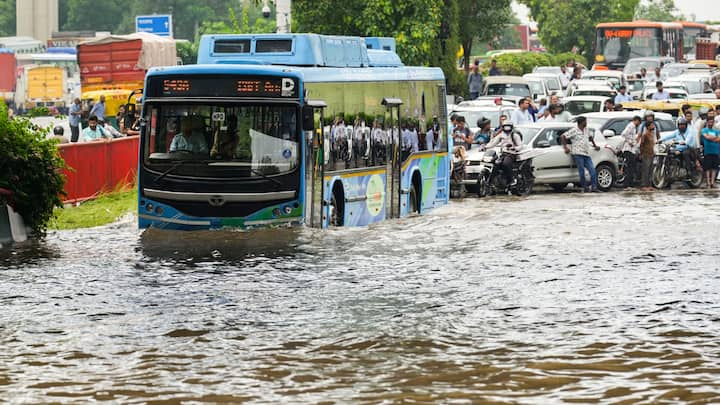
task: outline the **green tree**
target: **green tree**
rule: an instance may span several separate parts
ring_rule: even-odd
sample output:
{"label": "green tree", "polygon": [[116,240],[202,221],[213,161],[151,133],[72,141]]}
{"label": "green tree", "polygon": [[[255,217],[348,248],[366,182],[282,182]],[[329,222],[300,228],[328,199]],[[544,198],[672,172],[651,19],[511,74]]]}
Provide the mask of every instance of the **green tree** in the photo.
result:
{"label": "green tree", "polygon": [[683,20],[685,16],[681,15],[675,5],[674,0],[644,0],[638,5],[635,14],[635,19],[641,19],[653,21],[661,21],[665,22]]}
{"label": "green tree", "polygon": [[595,34],[595,27],[599,22],[620,21],[631,21],[639,0],[608,0],[604,1],[588,0],[559,0],[555,1],[539,0],[521,0],[522,3],[529,7],[532,16],[538,25],[538,34],[542,43],[553,53],[567,52],[577,47],[582,55],[589,57],[593,50]]}
{"label": "green tree", "polygon": [[514,19],[511,7],[511,0],[458,0],[458,6],[461,13],[459,20],[459,35],[465,57],[464,62],[465,70],[469,69],[470,62],[469,60],[472,55],[473,42],[475,41],[487,43],[498,39],[498,33],[505,33],[504,30],[508,24],[512,23]]}
{"label": "green tree", "polygon": [[48,130],[39,130],[26,118],[9,119],[7,107],[0,100],[0,187],[4,192],[0,198],[0,203],[11,205],[23,217],[24,221],[37,235],[42,236],[53,213],[54,207],[62,207],[60,196],[64,191],[65,178],[62,172],[65,165],[58,152],[57,141],[45,138]]}
{"label": "green tree", "polygon": [[16,36],[16,23],[15,0],[0,0],[0,36]]}
{"label": "green tree", "polygon": [[459,12],[457,0],[408,0],[404,1],[388,0],[294,0],[293,5],[294,27],[298,32],[315,32],[325,34],[363,36],[376,36],[395,37],[398,54],[406,65],[438,66],[443,68],[452,92],[461,82],[456,68],[455,55],[459,48],[458,29],[458,18]]}
{"label": "green tree", "polygon": [[67,31],[74,30],[115,31],[117,27],[127,15],[127,11],[123,4],[118,2],[87,0],[65,0],[67,9],[67,20],[61,29]]}

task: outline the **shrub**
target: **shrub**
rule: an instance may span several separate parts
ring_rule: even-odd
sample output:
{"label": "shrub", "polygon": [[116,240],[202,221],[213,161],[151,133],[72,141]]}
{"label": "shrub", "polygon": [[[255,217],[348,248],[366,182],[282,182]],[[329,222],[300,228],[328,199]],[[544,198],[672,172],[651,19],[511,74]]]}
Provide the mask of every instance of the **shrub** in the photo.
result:
{"label": "shrub", "polygon": [[589,70],[588,62],[586,58],[581,55],[570,52],[566,52],[564,53],[558,54],[554,56],[554,65],[558,66],[566,64],[569,61],[573,59],[578,63],[585,65]]}
{"label": "shrub", "polygon": [[9,118],[7,106],[0,102],[0,187],[11,192],[10,196],[0,196],[0,201],[11,205],[23,218],[25,222],[37,236],[43,236],[52,217],[54,207],[62,207],[60,196],[64,194],[65,177],[62,173],[65,164],[58,151],[56,140],[46,139],[47,129],[38,129],[26,118]]}

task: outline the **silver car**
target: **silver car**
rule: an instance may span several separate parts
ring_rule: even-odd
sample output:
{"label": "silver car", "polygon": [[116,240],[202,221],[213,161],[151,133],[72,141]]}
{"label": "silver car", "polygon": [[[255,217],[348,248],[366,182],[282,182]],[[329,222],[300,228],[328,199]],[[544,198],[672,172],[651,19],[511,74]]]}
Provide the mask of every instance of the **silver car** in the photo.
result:
{"label": "silver car", "polygon": [[[554,122],[547,122],[515,127],[523,134],[523,142],[526,147],[545,149],[545,153],[537,156],[533,161],[535,180],[535,184],[546,184],[558,191],[562,190],[570,183],[579,183],[578,170],[572,155],[565,153],[560,136],[577,125],[572,123]],[[618,162],[613,148],[609,146],[601,133],[595,131],[594,139],[600,150],[591,149],[590,156],[596,169],[599,189],[603,191],[609,191],[615,182],[618,166]],[[586,171],[586,181],[590,181],[589,175]]]}

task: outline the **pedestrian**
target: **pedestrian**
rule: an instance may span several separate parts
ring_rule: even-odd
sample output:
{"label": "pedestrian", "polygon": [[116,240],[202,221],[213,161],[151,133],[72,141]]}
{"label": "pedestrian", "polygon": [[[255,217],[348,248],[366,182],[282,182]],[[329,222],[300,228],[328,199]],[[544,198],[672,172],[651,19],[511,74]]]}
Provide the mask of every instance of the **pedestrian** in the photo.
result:
{"label": "pedestrian", "polygon": [[642,161],[641,173],[642,191],[653,191],[650,180],[653,166],[654,149],[657,138],[655,124],[654,120],[645,124],[645,125],[638,136],[638,140],[641,161]]}
{"label": "pedestrian", "polygon": [[458,116],[456,120],[457,124],[453,132],[453,137],[454,145],[459,146],[463,146],[466,150],[469,149],[471,144],[473,140],[472,133],[469,128],[466,127],[465,118],[462,116]]}
{"label": "pedestrian", "polygon": [[546,111],[548,107],[547,100],[546,98],[542,98],[539,103],[539,108],[537,112],[536,119],[536,121],[540,118],[544,116]]}
{"label": "pedestrian", "polygon": [[663,84],[662,81],[657,81],[656,84],[656,92],[652,95],[651,99],[653,100],[657,100],[661,101],[670,99],[670,96],[668,92],[664,90]]}
{"label": "pedestrian", "polygon": [[716,129],[714,124],[715,117],[708,116],[705,128],[702,129],[701,135],[703,143],[704,152],[703,167],[705,171],[706,181],[706,188],[714,188],[716,180],[718,168],[720,164],[720,130]]}
{"label": "pedestrian", "polygon": [[604,111],[614,111],[615,109],[615,103],[613,99],[611,98],[607,98],[604,103]]}
{"label": "pedestrian", "polygon": [[568,72],[565,65],[561,65],[560,67],[561,73],[559,77],[560,79],[560,83],[563,90],[567,88],[571,75],[569,71]]}
{"label": "pedestrian", "polygon": [[639,77],[637,77],[646,81],[650,81],[648,76],[647,75],[647,71],[645,67],[641,67]]}
{"label": "pedestrian", "polygon": [[[563,147],[566,154],[571,154],[578,168],[580,184],[584,192],[592,191],[597,193],[598,189],[597,176],[593,162],[590,156],[590,143],[597,152],[600,148],[595,142],[590,128],[587,128],[587,119],[583,115],[576,118],[577,126],[569,130],[561,136]],[[589,191],[586,185],[585,172],[587,168],[591,178],[591,188]],[[568,147],[568,141],[572,144]]]}
{"label": "pedestrian", "polygon": [[116,114],[116,125],[118,129],[122,132],[123,132],[124,128],[124,123],[126,115],[125,105],[121,105],[118,107],[118,111]]}
{"label": "pedestrian", "polygon": [[84,128],[82,134],[82,142],[89,142],[101,140],[105,138],[112,138],[112,136],[106,133],[100,125],[98,125],[99,121],[97,116],[91,115],[88,119],[88,127]]}
{"label": "pedestrian", "polygon": [[489,75],[492,76],[499,76],[503,74],[497,66],[497,61],[493,59],[491,62],[491,66],[489,70]]}
{"label": "pedestrian", "polygon": [[473,143],[481,146],[489,143],[493,135],[491,127],[491,120],[484,117],[482,117],[477,121],[477,125],[479,129],[473,138]]}
{"label": "pedestrian", "polygon": [[79,98],[75,98],[72,104],[69,109],[69,115],[68,119],[71,132],[71,142],[78,142],[80,134],[80,124],[82,112],[81,107],[81,101]]}
{"label": "pedestrian", "polygon": [[621,150],[625,163],[624,170],[625,181],[623,187],[634,187],[637,170],[639,147],[637,140],[642,120],[640,116],[634,116],[631,122],[626,127],[621,134],[622,139]]}
{"label": "pedestrian", "polygon": [[714,90],[714,94],[716,99],[720,99],[720,88],[718,88]]}
{"label": "pedestrian", "polygon": [[515,126],[531,124],[535,121],[529,111],[530,105],[531,104],[529,98],[523,98],[518,101],[518,108],[512,112],[510,120]]}
{"label": "pedestrian", "polygon": [[576,65],[575,65],[573,69],[573,72],[570,81],[579,80],[582,78],[582,69],[580,66]]}
{"label": "pedestrian", "polygon": [[99,102],[94,105],[90,111],[90,115],[93,116],[92,115],[96,116],[99,121],[105,121],[105,112],[106,108],[105,103],[105,96],[101,95],[99,99]]}
{"label": "pedestrian", "polygon": [[630,95],[625,93],[627,89],[625,85],[621,85],[619,89],[619,93],[615,96],[614,103],[616,104],[620,104],[624,102],[632,101],[633,99],[634,98]]}
{"label": "pedestrian", "polygon": [[482,89],[483,85],[483,79],[482,75],[479,71],[479,60],[476,60],[472,66],[472,70],[467,77],[467,82],[469,89],[470,97],[472,101],[478,98]]}

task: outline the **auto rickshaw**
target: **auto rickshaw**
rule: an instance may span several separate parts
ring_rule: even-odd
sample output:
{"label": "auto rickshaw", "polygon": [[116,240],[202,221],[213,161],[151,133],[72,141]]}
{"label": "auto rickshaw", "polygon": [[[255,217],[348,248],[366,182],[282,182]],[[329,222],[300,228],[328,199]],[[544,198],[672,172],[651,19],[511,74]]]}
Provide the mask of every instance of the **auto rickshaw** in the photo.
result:
{"label": "auto rickshaw", "polygon": [[681,114],[683,105],[691,103],[684,100],[667,100],[665,101],[651,100],[645,101],[637,101],[623,102],[622,106],[624,110],[632,111],[639,110],[650,110],[656,112],[668,113],[675,119]]}

